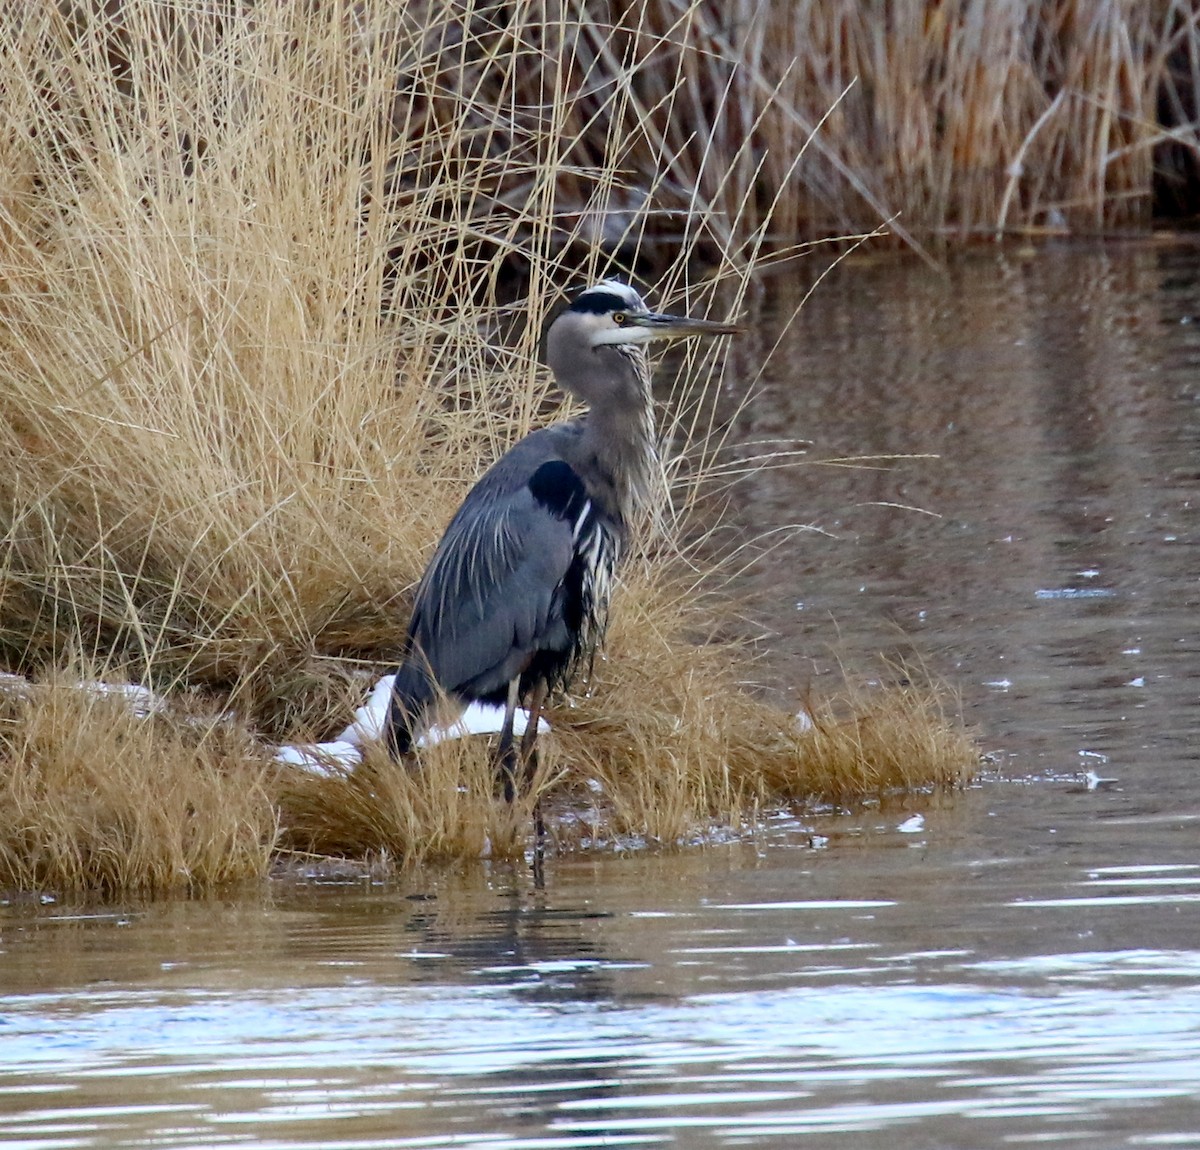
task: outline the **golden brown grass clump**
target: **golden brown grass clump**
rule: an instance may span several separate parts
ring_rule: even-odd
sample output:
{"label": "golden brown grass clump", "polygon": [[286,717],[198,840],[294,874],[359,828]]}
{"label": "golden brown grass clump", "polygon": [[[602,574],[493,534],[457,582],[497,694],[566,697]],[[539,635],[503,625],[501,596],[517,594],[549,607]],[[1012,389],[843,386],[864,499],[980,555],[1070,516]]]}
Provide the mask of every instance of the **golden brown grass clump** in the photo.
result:
{"label": "golden brown grass clump", "polygon": [[0,889],[52,889],[71,893],[151,895],[171,891],[204,889],[262,875],[275,841],[277,816],[265,783],[264,756],[244,730],[202,713],[142,714],[119,690],[107,695],[96,688],[80,690],[81,676],[65,673],[19,688],[10,683],[0,698]]}
{"label": "golden brown grass clump", "polygon": [[[206,14],[193,5],[132,0],[118,5],[8,6],[0,20],[5,118],[0,134],[0,659],[39,681],[31,696],[9,700],[0,761],[5,791],[0,882],[133,891],[207,885],[264,866],[276,829],[262,787],[282,813],[291,846],[419,858],[513,849],[527,824],[493,800],[481,748],[439,747],[423,774],[374,766],[352,780],[303,779],[281,768],[261,777],[250,742],[326,736],[347,722],[361,673],[383,669],[396,655],[410,589],[452,509],[485,464],[544,415],[549,383],[537,366],[537,335],[560,292],[610,269],[604,247],[634,252],[679,164],[672,142],[655,128],[705,62],[664,36],[681,63],[667,92],[646,108],[634,80],[663,85],[657,58],[614,58],[584,22],[537,19],[537,6],[503,6],[515,23],[499,29],[448,4],[270,4]],[[918,737],[899,763],[900,736],[865,737],[881,723],[819,724],[847,732],[837,755],[738,689],[726,652],[689,646],[684,598],[669,591],[675,519],[664,513],[615,606],[619,625],[588,691],[559,712],[542,783],[565,797],[590,777],[603,795],[609,830],[672,840],[714,818],[735,821],[783,799],[955,781],[971,756],[962,734],[924,704],[894,703]],[[121,716],[108,701],[62,689],[75,665],[117,667],[169,698],[200,693],[243,732]],[[660,284],[663,297],[680,292],[699,237],[719,236],[718,263],[689,306],[735,308],[755,264],[758,237],[704,209]],[[702,388],[719,379],[718,361],[691,364]],[[713,163],[749,162],[749,136]],[[584,140],[596,151],[589,169],[574,164]],[[637,183],[642,211],[618,211]]]}

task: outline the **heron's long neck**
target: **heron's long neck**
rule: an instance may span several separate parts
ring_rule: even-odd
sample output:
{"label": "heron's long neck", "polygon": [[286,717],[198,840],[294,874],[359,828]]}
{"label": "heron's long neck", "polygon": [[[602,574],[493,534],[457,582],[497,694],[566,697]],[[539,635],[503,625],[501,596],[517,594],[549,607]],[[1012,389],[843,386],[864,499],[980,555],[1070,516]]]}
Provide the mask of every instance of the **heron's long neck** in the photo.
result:
{"label": "heron's long neck", "polygon": [[648,366],[638,347],[635,364],[640,384],[637,399],[617,405],[595,405],[587,414],[582,447],[598,472],[596,479],[610,488],[616,507],[626,526],[654,504],[661,468],[659,462]]}

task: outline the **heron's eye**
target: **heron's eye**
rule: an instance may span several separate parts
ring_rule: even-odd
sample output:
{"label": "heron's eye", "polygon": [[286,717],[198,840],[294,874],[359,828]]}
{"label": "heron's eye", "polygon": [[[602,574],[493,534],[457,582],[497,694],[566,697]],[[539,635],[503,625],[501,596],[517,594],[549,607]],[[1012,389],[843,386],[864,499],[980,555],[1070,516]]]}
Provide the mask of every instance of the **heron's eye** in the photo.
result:
{"label": "heron's eye", "polygon": [[613,312],[611,318],[613,323],[618,326],[623,326],[627,321],[627,315],[623,312]]}

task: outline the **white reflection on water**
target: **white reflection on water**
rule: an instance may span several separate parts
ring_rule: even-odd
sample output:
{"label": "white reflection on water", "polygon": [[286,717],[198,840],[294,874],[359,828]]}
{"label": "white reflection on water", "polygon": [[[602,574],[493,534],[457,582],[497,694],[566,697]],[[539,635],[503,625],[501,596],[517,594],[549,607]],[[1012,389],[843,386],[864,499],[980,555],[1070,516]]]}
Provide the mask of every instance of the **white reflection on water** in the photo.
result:
{"label": "white reflection on water", "polygon": [[[4,1039],[0,1061],[1,1135],[29,1147],[65,1146],[108,1129],[155,1128],[154,1145],[178,1146],[232,1127],[259,1145],[308,1145],[307,1123],[322,1146],[338,1119],[371,1124],[374,1146],[442,1145],[432,1131],[451,1123],[479,1145],[545,1146],[552,1143],[503,1137],[515,1111],[535,1110],[547,1136],[567,1136],[564,1146],[592,1146],[591,1137],[703,1129],[722,1142],[827,1131],[877,1131],[943,1116],[989,1121],[1086,1115],[1093,1121],[1118,1109],[1200,1094],[1200,955],[1133,951],[955,964],[958,979],[1007,977],[1000,990],[981,983],[842,985],[694,995],[682,1001],[633,1007],[536,1004],[510,992],[460,986],[391,988],[370,984],[250,994],[96,992],[3,999]],[[135,1096],[175,1082],[170,1104]],[[1117,973],[1125,987],[1079,985]],[[88,1099],[132,1094],[128,1104],[95,1104]],[[268,1133],[274,1123],[288,1128],[288,1139]],[[385,1136],[400,1123],[412,1137]]]}

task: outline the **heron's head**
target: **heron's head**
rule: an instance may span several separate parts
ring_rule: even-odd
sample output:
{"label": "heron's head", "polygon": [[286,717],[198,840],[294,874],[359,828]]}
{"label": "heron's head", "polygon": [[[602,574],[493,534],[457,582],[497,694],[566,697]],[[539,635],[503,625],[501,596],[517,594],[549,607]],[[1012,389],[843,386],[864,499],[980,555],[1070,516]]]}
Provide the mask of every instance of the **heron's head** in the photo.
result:
{"label": "heron's head", "polygon": [[606,278],[578,295],[553,326],[566,328],[588,351],[605,346],[641,345],[657,340],[695,336],[733,334],[743,330],[735,325],[661,313],[651,311],[635,289],[617,280]]}
{"label": "heron's head", "polygon": [[594,405],[610,396],[620,377],[632,375],[640,393],[648,383],[644,347],[652,341],[731,334],[744,330],[734,325],[651,311],[633,288],[617,280],[605,279],[583,291],[551,325],[547,338],[548,361],[559,383],[567,390]]}

